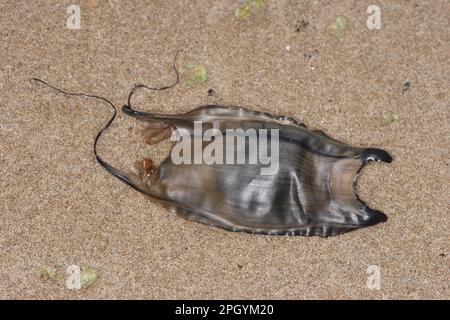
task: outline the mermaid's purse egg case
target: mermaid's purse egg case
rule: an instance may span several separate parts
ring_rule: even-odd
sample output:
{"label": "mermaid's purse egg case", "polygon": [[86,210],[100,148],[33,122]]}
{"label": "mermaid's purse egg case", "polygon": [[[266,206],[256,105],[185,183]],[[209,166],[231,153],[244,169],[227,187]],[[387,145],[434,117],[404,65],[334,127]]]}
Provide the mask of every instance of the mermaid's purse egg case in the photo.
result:
{"label": "mermaid's purse egg case", "polygon": [[[139,191],[161,202],[184,218],[235,231],[275,235],[331,236],[376,224],[388,220],[384,213],[369,208],[355,193],[356,176],[368,161],[392,162],[392,158],[386,151],[372,148],[356,148],[331,138],[321,131],[308,129],[302,124],[290,118],[275,116],[242,108],[216,106],[212,105],[199,108],[184,114],[172,115],[138,112],[124,106],[124,112],[146,123],[148,127],[143,133],[145,142],[150,145],[170,137],[174,131],[180,130],[190,135],[190,140],[194,145],[200,137],[194,133],[196,124],[201,122],[203,131],[213,128],[225,135],[228,130],[241,130],[246,133],[250,129],[256,132],[277,132],[278,147],[277,151],[278,165],[268,174],[261,174],[269,166],[259,163],[195,163],[194,154],[190,163],[175,163],[170,155],[157,167],[150,158],[138,161],[137,174],[125,174],[117,170],[109,171]],[[236,145],[235,154],[244,153],[248,160],[251,139],[244,139],[244,144]],[[208,143],[198,142],[202,151],[207,151]],[[266,142],[271,143],[272,135]],[[224,158],[228,151],[224,149]]]}

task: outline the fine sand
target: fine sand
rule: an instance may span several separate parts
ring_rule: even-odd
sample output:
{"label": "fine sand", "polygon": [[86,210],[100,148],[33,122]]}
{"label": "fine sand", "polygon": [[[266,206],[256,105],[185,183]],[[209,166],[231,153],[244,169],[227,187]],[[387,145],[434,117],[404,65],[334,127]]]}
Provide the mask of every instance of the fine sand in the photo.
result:
{"label": "fine sand", "polygon": [[[239,1],[94,1],[0,1],[0,215],[0,298],[62,299],[73,298],[181,298],[372,299],[449,299],[449,222],[450,2],[446,1],[315,1],[267,0],[260,9],[254,0],[246,17],[235,17]],[[358,179],[358,193],[370,206],[388,214],[388,222],[331,238],[262,236],[230,232],[179,218],[110,175],[95,160],[92,150],[93,139],[112,113],[101,101],[65,96],[28,79],[35,76],[70,91],[89,93],[106,97],[119,106],[123,105],[132,86],[138,82],[160,87],[175,80],[171,66],[175,52],[183,48],[178,60],[182,82],[173,89],[158,93],[139,91],[133,102],[139,109],[178,114],[208,103],[239,106],[290,116],[351,145],[386,149],[395,157],[392,164],[375,163],[366,167]],[[127,169],[144,154],[164,158],[168,145],[144,148],[138,137],[138,124],[122,112],[99,144],[102,156],[116,166]],[[39,276],[44,266],[65,270],[69,265],[88,266],[96,270],[97,281],[80,290],[70,290],[56,280]],[[73,3],[81,5],[81,30],[67,29],[67,7]],[[381,11],[381,29],[371,30],[366,26],[368,4],[377,4]],[[205,65],[208,80],[195,84],[189,83],[189,65]],[[370,287],[375,276],[380,275],[380,289]],[[216,94],[207,96],[210,88]]]}

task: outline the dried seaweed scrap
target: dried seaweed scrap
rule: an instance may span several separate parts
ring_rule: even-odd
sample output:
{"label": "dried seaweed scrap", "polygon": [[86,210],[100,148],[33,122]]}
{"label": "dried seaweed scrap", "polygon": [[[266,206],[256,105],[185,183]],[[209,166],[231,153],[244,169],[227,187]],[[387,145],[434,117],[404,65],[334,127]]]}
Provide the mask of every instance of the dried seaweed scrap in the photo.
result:
{"label": "dried seaweed scrap", "polygon": [[[125,172],[112,166],[98,155],[97,148],[99,138],[115,119],[116,107],[107,99],[91,95],[64,92],[40,80],[34,79],[66,94],[97,98],[107,102],[114,111],[110,120],[98,133],[94,142],[94,153],[97,160],[107,171],[136,190],[158,201],[184,218],[234,231],[274,235],[332,236],[387,221],[386,215],[367,206],[355,192],[356,178],[364,166],[371,161],[392,162],[392,157],[382,149],[353,147],[330,137],[321,131],[309,129],[303,124],[291,118],[237,107],[206,105],[183,114],[168,114],[136,111],[132,106],[131,99],[137,89],[142,88],[158,91],[172,88],[179,83],[179,75],[174,61],[173,67],[176,74],[176,81],[172,84],[158,89],[144,85],[134,86],[128,97],[128,103],[121,108],[124,113],[147,125],[147,129],[142,132],[145,144],[152,145],[172,136],[172,132],[187,132],[187,137],[193,141],[199,137],[195,132],[196,123],[201,123],[205,130],[214,128],[218,133],[230,130],[275,130],[279,144],[279,167],[269,175],[261,175],[262,163],[236,163],[223,164],[217,163],[192,165],[187,163],[176,163],[169,156],[158,166],[151,158],[137,161],[136,173]],[[245,143],[238,146],[237,152],[248,152],[250,139],[244,139]],[[201,151],[205,152],[209,145],[201,143]],[[257,140],[262,136],[256,135]]]}
{"label": "dried seaweed scrap", "polygon": [[257,10],[261,8],[265,5],[265,0],[240,0],[238,6],[235,11],[235,17],[240,18],[238,19],[243,19],[247,18],[252,11]]}
{"label": "dried seaweed scrap", "polygon": [[187,83],[190,86],[207,81],[207,72],[206,67],[202,64],[196,64],[192,65],[188,66],[189,73]]}
{"label": "dried seaweed scrap", "polygon": [[383,123],[386,125],[388,125],[398,120],[399,118],[398,114],[393,112],[388,112],[384,114],[383,115]]}
{"label": "dried seaweed scrap", "polygon": [[343,37],[348,26],[348,24],[349,22],[347,17],[343,16],[338,16],[336,19],[329,27],[330,30],[335,33],[335,35],[339,38]]}
{"label": "dried seaweed scrap", "polygon": [[61,285],[63,285],[65,281],[64,274],[55,267],[53,266],[43,266],[39,273],[41,279],[47,279],[52,280],[56,282]]}
{"label": "dried seaweed scrap", "polygon": [[91,267],[84,265],[82,265],[81,268],[81,286],[82,288],[87,287],[94,283],[97,279],[97,274],[95,270]]}

